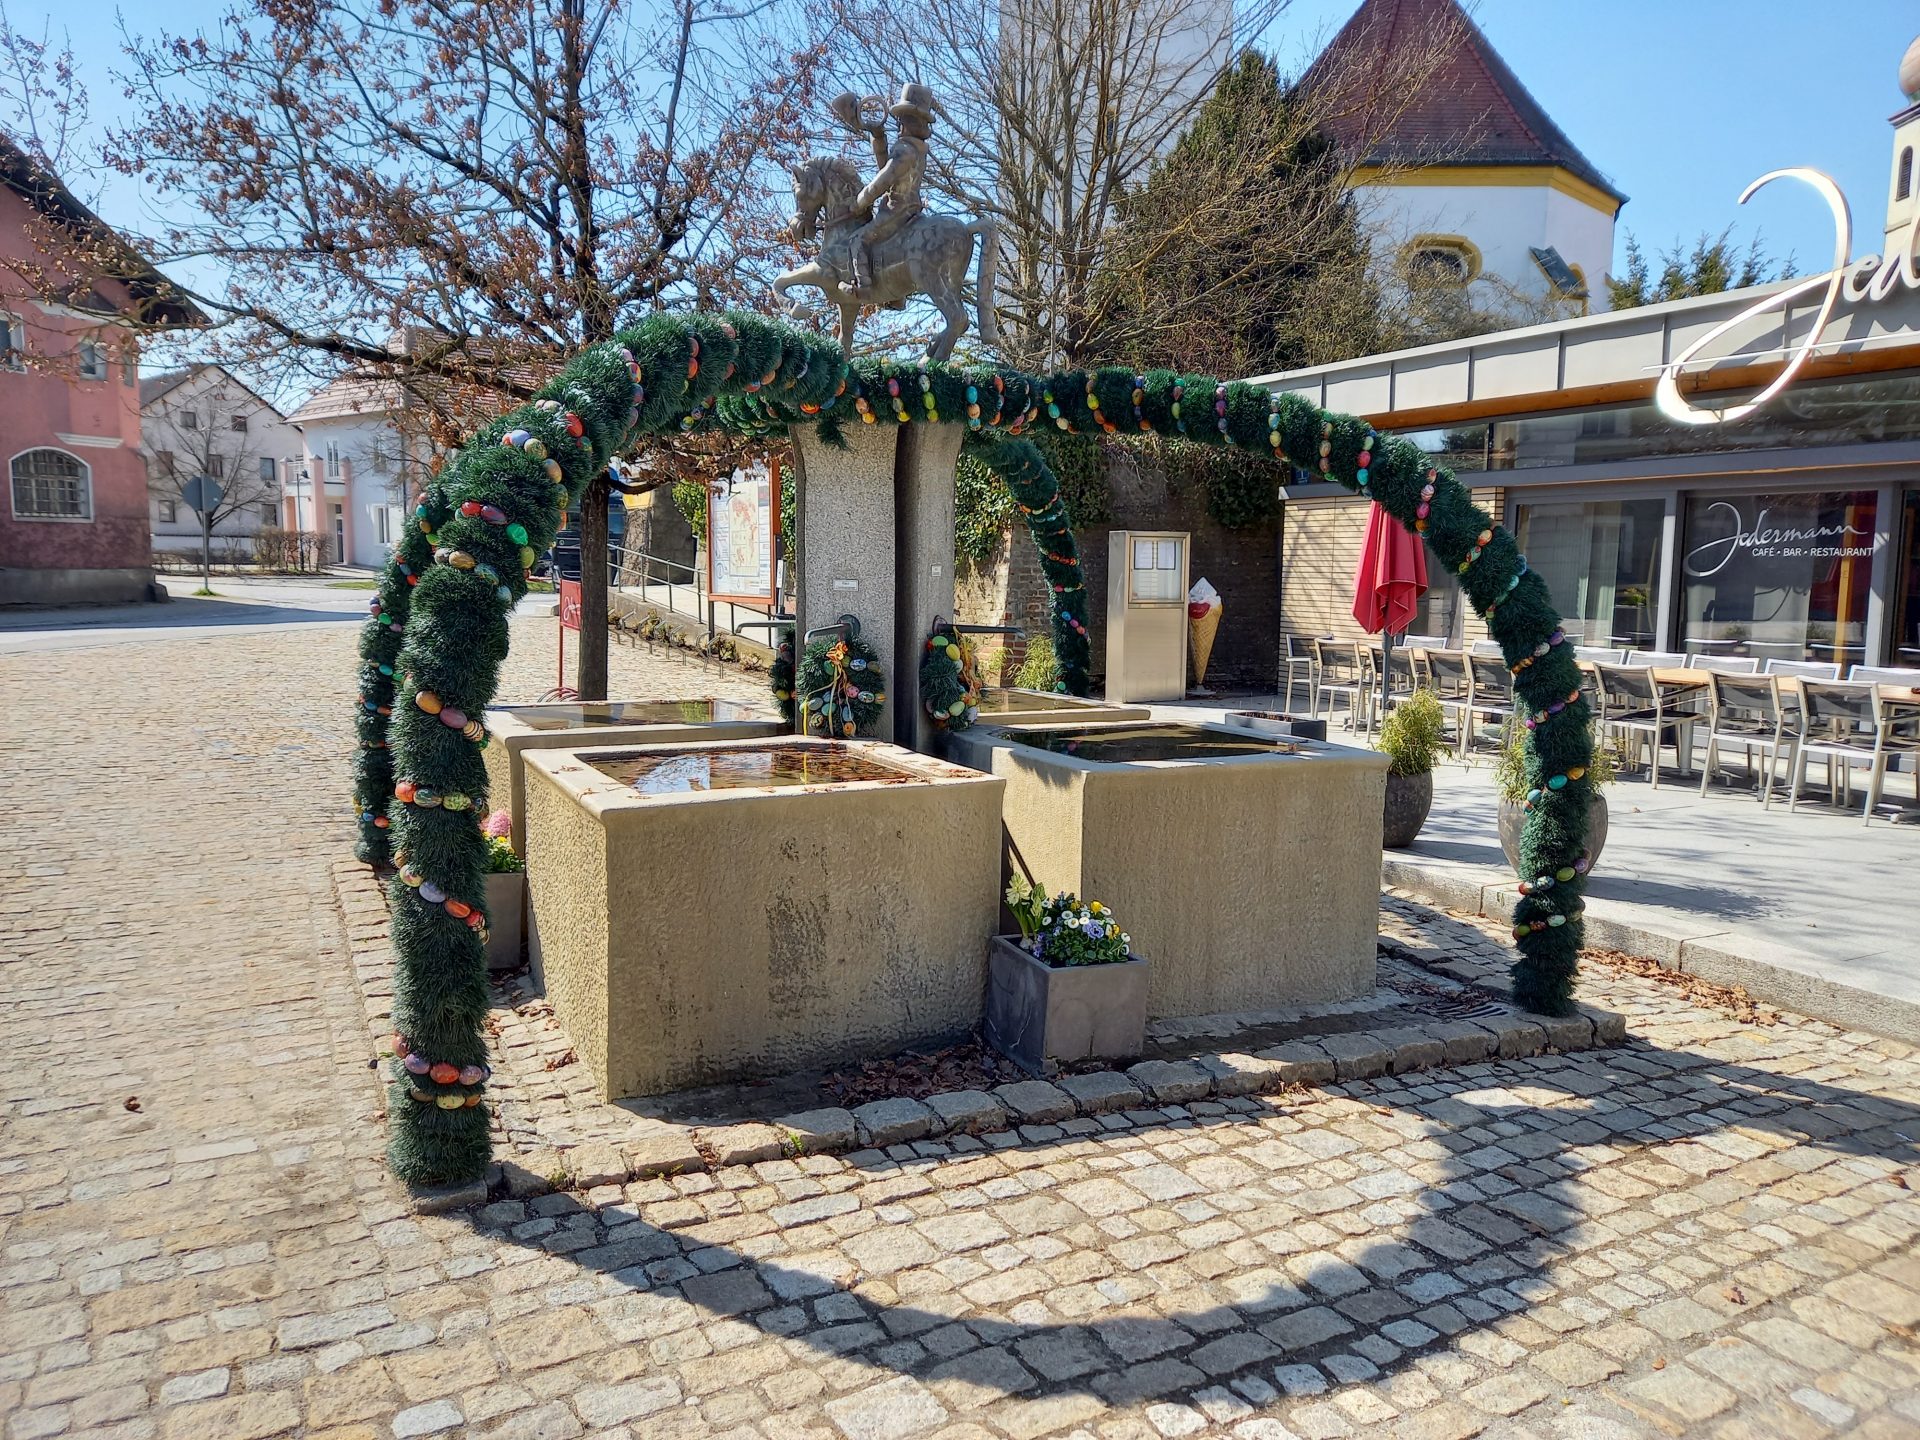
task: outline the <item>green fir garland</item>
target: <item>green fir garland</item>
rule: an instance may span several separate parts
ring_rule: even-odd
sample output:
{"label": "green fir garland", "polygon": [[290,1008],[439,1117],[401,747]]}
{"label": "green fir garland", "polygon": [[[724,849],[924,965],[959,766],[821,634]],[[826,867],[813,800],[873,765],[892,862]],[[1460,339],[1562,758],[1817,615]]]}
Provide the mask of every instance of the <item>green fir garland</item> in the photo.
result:
{"label": "green fir garland", "polygon": [[[1584,823],[1592,786],[1590,724],[1573,655],[1544,584],[1464,488],[1409,441],[1374,436],[1366,422],[1240,381],[1114,369],[1040,377],[991,368],[861,361],[850,366],[832,341],[763,316],[659,315],[577,355],[536,397],[478,432],[421,500],[415,524],[389,563],[361,647],[356,796],[362,859],[401,865],[393,882],[394,1020],[408,1051],[392,1063],[390,1163],[399,1176],[419,1184],[471,1180],[484,1174],[489,1154],[482,1023],[487,1004],[483,935],[485,773],[478,718],[493,697],[507,642],[506,614],[525,591],[529,554],[544,549],[596,470],[645,435],[715,426],[750,437],[813,422],[830,442],[849,424],[964,423],[976,434],[975,454],[1013,487],[1049,567],[1066,688],[1085,687],[1087,599],[1058,486],[1034,447],[1012,438],[1038,423],[1070,435],[1135,430],[1244,450],[1372,496],[1448,566],[1504,651],[1527,723],[1532,798],[1520,849],[1531,881],[1515,912],[1515,998],[1538,1011],[1563,1014],[1571,1007],[1585,878]],[[461,796],[466,807],[418,803],[421,793]]]}
{"label": "green fir garland", "polygon": [[796,677],[793,633],[789,627],[776,642],[774,658],[769,668],[769,688],[778,706],[783,719],[790,727],[794,722],[796,706],[795,691]]}

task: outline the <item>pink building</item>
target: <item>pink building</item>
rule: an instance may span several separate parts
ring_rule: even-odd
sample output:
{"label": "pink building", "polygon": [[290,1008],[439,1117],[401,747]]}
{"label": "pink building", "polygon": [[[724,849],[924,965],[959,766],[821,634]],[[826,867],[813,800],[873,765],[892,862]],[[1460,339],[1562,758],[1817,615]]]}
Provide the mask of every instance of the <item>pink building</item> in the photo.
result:
{"label": "pink building", "polygon": [[102,603],[149,599],[153,580],[147,472],[142,456],[137,343],[142,332],[204,323],[204,316],[51,174],[0,136],[0,395],[0,454],[9,468],[9,502],[0,508],[0,604]]}

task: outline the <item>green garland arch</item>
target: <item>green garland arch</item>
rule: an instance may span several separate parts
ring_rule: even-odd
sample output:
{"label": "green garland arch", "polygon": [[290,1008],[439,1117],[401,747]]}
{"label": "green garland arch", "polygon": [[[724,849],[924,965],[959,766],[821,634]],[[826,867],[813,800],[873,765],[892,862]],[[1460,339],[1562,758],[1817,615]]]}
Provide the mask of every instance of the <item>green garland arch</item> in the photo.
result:
{"label": "green garland arch", "polygon": [[393,863],[396,1058],[391,1067],[389,1164],[406,1181],[432,1184],[479,1178],[489,1159],[485,1082],[483,908],[484,733],[476,721],[493,696],[508,637],[506,614],[526,590],[525,563],[551,542],[564,510],[608,459],[646,436],[710,426],[753,437],[812,422],[830,443],[852,424],[965,423],[980,457],[1013,486],[1050,566],[1056,636],[1067,669],[1084,689],[1086,596],[1064,509],[1036,448],[1013,438],[1037,424],[1073,433],[1144,431],[1248,451],[1369,495],[1424,538],[1435,558],[1450,568],[1506,655],[1529,730],[1528,761],[1534,791],[1520,846],[1530,881],[1515,911],[1515,998],[1546,1014],[1570,1009],[1580,936],[1591,737],[1578,671],[1544,584],[1464,487],[1407,440],[1375,436],[1363,419],[1321,411],[1303,398],[1174,371],[1078,370],[1042,377],[984,367],[846,360],[832,341],[763,316],[739,312],[655,317],[577,355],[534,399],[483,428],[418,500],[414,524],[389,563],[362,639],[355,798],[363,860]]}

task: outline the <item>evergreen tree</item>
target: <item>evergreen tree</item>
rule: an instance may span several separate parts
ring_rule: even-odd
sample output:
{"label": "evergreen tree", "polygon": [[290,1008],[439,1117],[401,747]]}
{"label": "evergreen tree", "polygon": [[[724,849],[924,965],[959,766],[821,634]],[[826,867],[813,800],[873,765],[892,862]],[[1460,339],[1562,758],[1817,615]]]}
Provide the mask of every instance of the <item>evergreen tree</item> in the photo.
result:
{"label": "evergreen tree", "polygon": [[1765,284],[1793,277],[1794,267],[1791,255],[1776,268],[1757,234],[1743,254],[1732,247],[1730,227],[1714,237],[1703,232],[1686,252],[1677,242],[1657,258],[1661,269],[1657,278],[1636,237],[1629,234],[1626,240],[1626,272],[1624,277],[1606,277],[1612,308],[1624,309]]}

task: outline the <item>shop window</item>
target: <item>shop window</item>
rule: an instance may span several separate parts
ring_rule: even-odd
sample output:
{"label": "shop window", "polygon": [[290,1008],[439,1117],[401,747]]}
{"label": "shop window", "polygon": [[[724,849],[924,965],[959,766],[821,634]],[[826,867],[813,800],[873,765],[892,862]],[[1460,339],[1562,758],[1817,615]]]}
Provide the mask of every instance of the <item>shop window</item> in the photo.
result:
{"label": "shop window", "polygon": [[13,511],[16,518],[86,520],[91,518],[90,470],[86,465],[66,452],[49,449],[34,449],[15,456],[11,463]]}
{"label": "shop window", "polygon": [[1837,662],[1843,667],[1866,661],[1864,646],[1873,552],[1876,540],[1876,491],[1733,495],[1698,494],[1687,497],[1681,563],[1683,593],[1682,642],[1688,652]]}
{"label": "shop window", "polygon": [[1665,501],[1655,498],[1621,501],[1524,503],[1514,505],[1513,533],[1532,570],[1542,577],[1571,634],[1582,645],[1647,649],[1658,648],[1656,613]]}
{"label": "shop window", "polygon": [[1907,490],[1904,495],[1899,560],[1895,570],[1894,624],[1892,631],[1890,663],[1897,666],[1920,668],[1920,490]]}

